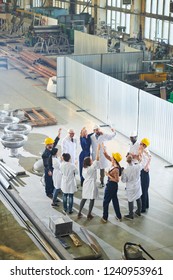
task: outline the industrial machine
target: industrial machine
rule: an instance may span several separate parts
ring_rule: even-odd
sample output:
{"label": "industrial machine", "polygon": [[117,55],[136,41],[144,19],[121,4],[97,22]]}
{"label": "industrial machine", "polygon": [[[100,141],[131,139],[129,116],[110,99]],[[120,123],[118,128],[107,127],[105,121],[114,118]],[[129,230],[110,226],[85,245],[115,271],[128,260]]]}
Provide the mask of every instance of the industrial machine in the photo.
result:
{"label": "industrial machine", "polygon": [[25,43],[27,46],[34,47],[34,51],[37,52],[52,54],[56,53],[57,54],[69,54],[73,52],[74,48],[74,30],[84,31],[85,26],[88,25],[91,17],[88,13],[81,13],[83,14],[67,15],[61,15],[57,17],[59,23],[55,25],[31,25],[25,35]]}

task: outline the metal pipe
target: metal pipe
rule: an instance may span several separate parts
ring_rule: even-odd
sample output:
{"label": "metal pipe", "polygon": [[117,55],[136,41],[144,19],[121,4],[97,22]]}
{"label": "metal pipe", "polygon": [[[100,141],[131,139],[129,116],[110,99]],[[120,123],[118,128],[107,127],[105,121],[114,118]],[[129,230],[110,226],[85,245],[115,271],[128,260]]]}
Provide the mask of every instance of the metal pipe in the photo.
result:
{"label": "metal pipe", "polygon": [[47,228],[38,218],[33,212],[26,204],[26,203],[18,194],[15,189],[5,189],[4,187],[0,190],[6,198],[6,196],[8,196],[7,200],[13,208],[14,210],[24,223],[28,229],[42,246],[48,251],[49,249],[49,255],[51,255],[52,259],[71,260],[73,259],[71,255],[66,251],[56,238],[53,237],[52,234]]}
{"label": "metal pipe", "polygon": [[0,174],[0,182],[6,190],[7,189],[8,189],[10,185],[8,181],[1,175],[3,174]]}

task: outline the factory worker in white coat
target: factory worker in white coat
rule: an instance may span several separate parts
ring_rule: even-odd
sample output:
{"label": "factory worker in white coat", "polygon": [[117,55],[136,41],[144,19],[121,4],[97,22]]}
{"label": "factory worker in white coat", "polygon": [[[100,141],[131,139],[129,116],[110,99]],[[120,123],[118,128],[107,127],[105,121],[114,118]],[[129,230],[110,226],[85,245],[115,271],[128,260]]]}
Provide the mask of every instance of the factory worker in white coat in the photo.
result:
{"label": "factory worker in white coat", "polygon": [[140,145],[140,144],[137,140],[137,133],[136,131],[132,131],[130,135],[130,142],[131,140],[129,151],[127,155],[131,154],[133,157],[133,163],[136,163],[137,165],[138,161],[138,152]]}
{"label": "factory worker in white coat", "polygon": [[78,191],[77,190],[77,186],[76,182],[75,175],[78,174],[78,170],[74,164],[70,162],[71,157],[69,153],[63,153],[62,155],[62,159],[63,161],[61,165],[62,179],[61,185],[61,189],[63,193],[63,206],[65,214],[68,210],[69,214],[72,214],[73,212],[73,198],[74,192]]}
{"label": "factory worker in white coat", "polygon": [[[111,128],[112,134],[108,134],[104,133],[101,131],[99,126],[97,125],[96,124],[93,128],[93,132],[94,132],[91,136],[91,144],[92,150],[91,154],[92,156],[92,160],[95,160],[96,158],[96,153],[98,144],[100,144],[100,145],[105,141],[107,141],[112,140],[115,136],[116,134],[115,129]],[[101,145],[100,151],[99,160],[100,177],[101,187],[104,187],[104,184],[105,168],[109,167],[108,166],[108,162],[103,153],[103,149]]]}
{"label": "factory worker in white coat", "polygon": [[99,167],[99,161],[100,143],[97,148],[96,157],[97,158],[93,161],[90,157],[86,157],[84,158],[83,167],[83,173],[84,181],[82,191],[82,199],[80,203],[78,215],[78,218],[81,218],[83,216],[81,212],[84,206],[87,199],[90,199],[89,208],[87,216],[87,219],[90,220],[94,217],[93,216],[91,213],[94,205],[95,198],[96,200],[98,197],[98,191],[96,183],[97,177],[97,170]]}
{"label": "factory worker in white coat", "polygon": [[133,158],[132,155],[128,155],[127,157],[127,161],[128,165],[123,171],[121,175],[121,181],[124,183],[126,183],[126,188],[128,203],[129,210],[129,214],[124,216],[124,218],[131,220],[134,218],[134,211],[133,213],[134,207],[134,201],[136,201],[137,205],[137,209],[135,213],[136,215],[141,216],[141,209],[142,205],[141,200],[142,191],[141,186],[141,181],[140,177],[141,171],[144,167],[144,162],[136,163],[133,162]]}
{"label": "factory worker in white coat", "polygon": [[71,163],[76,164],[77,164],[77,139],[73,136],[75,136],[75,133],[73,129],[69,129],[68,131],[68,135],[62,140],[61,150],[62,148],[62,154],[65,153],[69,153],[71,157]]}

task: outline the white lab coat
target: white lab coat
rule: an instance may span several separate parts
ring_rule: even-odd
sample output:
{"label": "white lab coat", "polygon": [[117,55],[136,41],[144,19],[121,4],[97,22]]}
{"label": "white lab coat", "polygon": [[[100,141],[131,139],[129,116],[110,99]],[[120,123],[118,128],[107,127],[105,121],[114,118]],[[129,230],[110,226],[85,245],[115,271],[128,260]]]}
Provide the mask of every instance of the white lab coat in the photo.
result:
{"label": "white lab coat", "polygon": [[[102,144],[104,141],[108,141],[113,139],[115,137],[116,133],[115,132],[111,134],[103,134],[98,137],[98,139],[96,138],[95,133],[91,135],[91,141],[92,153],[91,151],[92,159],[95,160],[96,158],[96,153],[98,144]],[[108,167],[108,161],[105,157],[103,153],[103,149],[101,145],[100,149],[99,160],[99,168],[102,169],[106,169],[104,168]]]}
{"label": "white lab coat", "polygon": [[151,154],[147,147],[146,147],[143,152],[142,155],[142,160],[141,161],[143,165],[143,167],[145,171],[149,171],[149,167],[151,159]]}
{"label": "white lab coat", "polygon": [[61,171],[61,164],[60,159],[56,157],[52,157],[53,174],[53,176],[52,177],[54,185],[54,186],[56,189],[60,189],[61,187],[62,174]]}
{"label": "white lab coat", "polygon": [[77,191],[77,186],[75,176],[78,172],[78,170],[75,165],[70,162],[64,162],[61,164],[62,180],[61,185],[61,189],[63,193],[70,193],[72,194]]}
{"label": "white lab coat", "polygon": [[127,197],[129,202],[135,201],[141,197],[142,193],[140,175],[141,171],[143,168],[142,162],[137,164],[132,164],[128,165],[126,169],[123,170],[121,177],[121,181],[124,183],[126,183],[126,187]]}
{"label": "white lab coat", "polygon": [[96,185],[97,173],[97,168],[99,168],[99,162],[95,160],[92,165],[87,167],[88,168],[83,168],[83,169],[82,173],[85,180],[84,181],[82,189],[82,198],[85,199],[94,199],[98,198],[98,189]]}
{"label": "white lab coat", "polygon": [[[132,142],[130,145],[129,153],[134,155],[138,155],[139,153],[139,151],[140,143],[136,141],[134,144]],[[137,159],[133,159],[133,163],[138,163],[138,160]]]}
{"label": "white lab coat", "polygon": [[62,141],[61,150],[62,148],[62,154],[65,153],[69,153],[71,157],[71,163],[75,164],[75,163],[77,159],[77,142],[76,138],[73,138],[73,142],[72,142],[70,137],[68,136],[66,136]]}

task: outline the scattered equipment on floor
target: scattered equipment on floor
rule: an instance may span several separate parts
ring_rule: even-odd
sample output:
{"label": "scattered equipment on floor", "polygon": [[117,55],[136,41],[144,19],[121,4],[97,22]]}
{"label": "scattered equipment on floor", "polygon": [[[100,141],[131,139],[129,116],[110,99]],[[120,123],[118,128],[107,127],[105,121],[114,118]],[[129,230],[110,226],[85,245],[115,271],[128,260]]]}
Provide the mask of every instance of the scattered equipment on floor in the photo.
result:
{"label": "scattered equipment on floor", "polygon": [[[31,108],[26,108],[18,109],[14,110],[13,115],[14,115],[18,116],[20,119],[20,122],[28,122],[32,127],[36,127],[39,126],[39,127],[43,126],[56,125],[57,123],[57,121],[55,117],[45,109],[44,109],[40,107],[35,107]],[[20,116],[21,116],[21,118],[19,117]]]}
{"label": "scattered equipment on floor", "polygon": [[68,235],[72,233],[72,220],[67,217],[69,216],[64,216],[62,217],[49,217],[49,227],[51,231],[52,231],[55,236],[55,237],[64,236]]}
{"label": "scattered equipment on floor", "polygon": [[75,234],[71,234],[69,235],[73,242],[76,247],[82,246],[82,244]]}
{"label": "scattered equipment on floor", "polygon": [[146,260],[146,259],[143,255],[143,251],[150,259],[154,260],[154,258],[139,244],[134,243],[130,242],[126,242],[124,245],[123,250],[123,259],[128,260]]}

